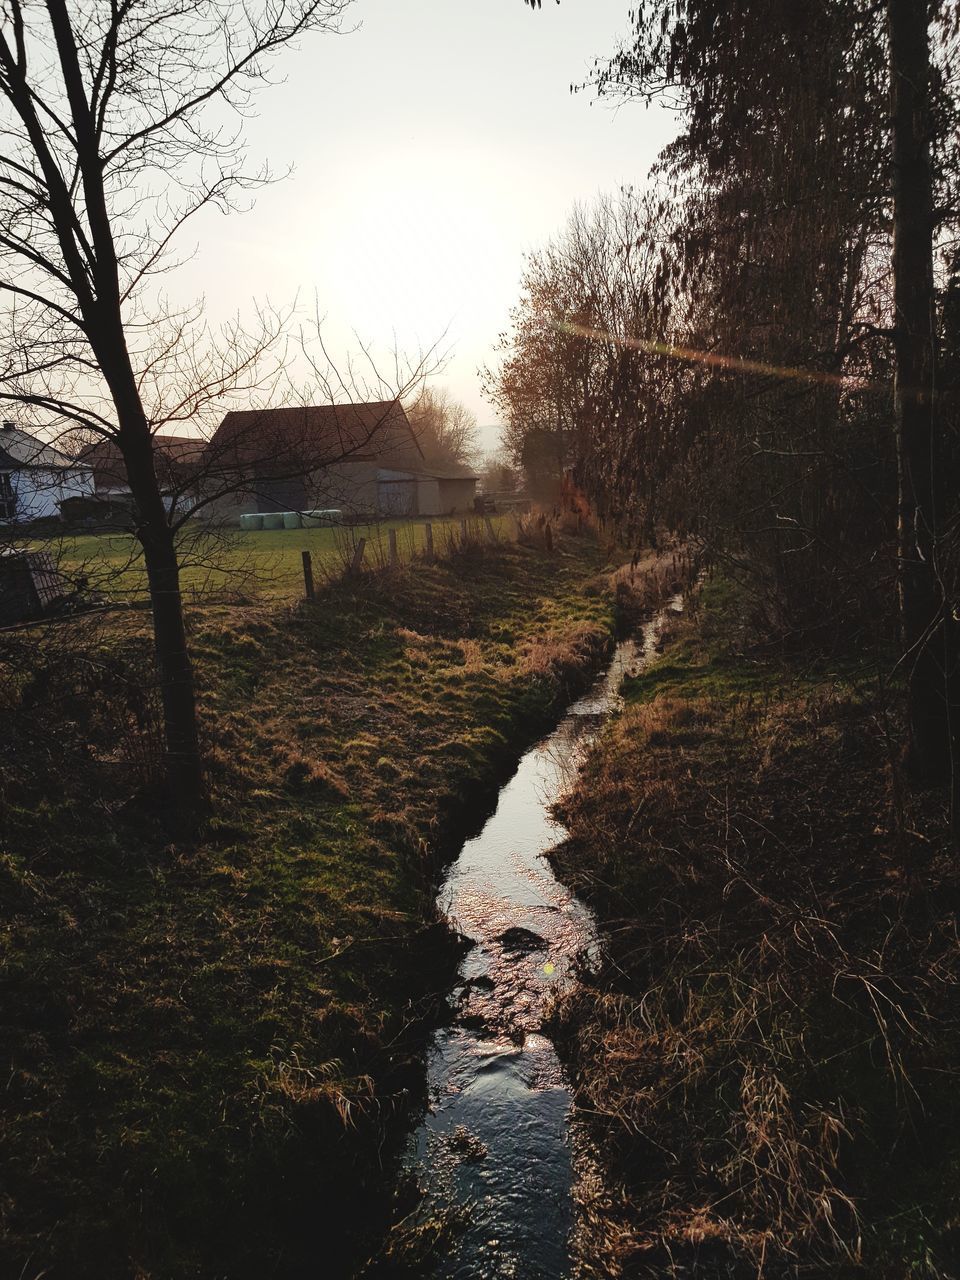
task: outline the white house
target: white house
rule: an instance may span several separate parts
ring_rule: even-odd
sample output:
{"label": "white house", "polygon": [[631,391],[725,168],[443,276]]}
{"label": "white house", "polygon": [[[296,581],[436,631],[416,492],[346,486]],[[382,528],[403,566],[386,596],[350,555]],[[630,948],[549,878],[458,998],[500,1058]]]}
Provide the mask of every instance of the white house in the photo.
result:
{"label": "white house", "polygon": [[60,505],[65,499],[75,497],[93,497],[95,492],[93,469],[24,431],[8,420],[0,424],[0,522],[19,523],[60,515]]}

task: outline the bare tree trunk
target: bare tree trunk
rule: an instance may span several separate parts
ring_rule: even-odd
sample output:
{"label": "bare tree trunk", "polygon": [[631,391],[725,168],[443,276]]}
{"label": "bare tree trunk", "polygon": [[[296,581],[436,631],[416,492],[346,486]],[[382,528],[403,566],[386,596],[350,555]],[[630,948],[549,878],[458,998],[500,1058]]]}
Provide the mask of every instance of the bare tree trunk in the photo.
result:
{"label": "bare tree trunk", "polygon": [[155,646],[163,703],[166,778],[171,798],[181,815],[195,811],[203,798],[203,779],[197,732],[193,671],[187,649],[176,548],[154,468],[152,440],[127,345],[121,302],[120,272],[104,182],[98,133],[81,70],[79,47],[65,0],[46,0],[73,122],[79,179],[90,229],[89,278],[72,240],[73,217],[65,191],[66,208],[58,232],[84,318],[88,338],[113,399],[119,427],[115,439],[123,455],[131,491],[138,511],[138,535],[143,547],[152,606]]}
{"label": "bare tree trunk", "polygon": [[155,649],[163,710],[165,782],[178,817],[188,819],[200,809],[205,797],[203,771],[198,739],[194,674],[187,645],[175,538],[156,473],[152,439],[128,353],[118,300],[113,307],[100,311],[108,318],[92,341],[114,401],[119,429],[115,439],[122,453],[131,494],[136,505],[137,535],[143,549],[151,603]]}
{"label": "bare tree trunk", "polygon": [[107,379],[118,415],[117,443],[123,455],[125,468],[137,515],[137,535],[143,549],[151,603],[155,649],[163,710],[165,782],[178,818],[187,820],[200,809],[205,797],[203,771],[198,739],[194,674],[188,650],[182,604],[177,549],[156,473],[152,438],[128,354],[118,304],[106,327],[108,338],[98,343],[100,364]]}
{"label": "bare tree trunk", "polygon": [[143,548],[151,602],[155,648],[160,681],[163,712],[166,781],[170,794],[182,817],[198,810],[204,798],[203,772],[198,739],[194,674],[188,650],[182,605],[178,561],[173,532],[167,518],[154,466],[152,443],[146,421],[121,431],[118,441],[123,452],[132,495],[137,505],[139,539]]}
{"label": "bare tree trunk", "polygon": [[899,594],[903,642],[909,657],[909,763],[915,775],[930,780],[944,780],[950,773],[950,743],[945,654],[946,635],[942,595],[936,574],[937,524],[935,405],[935,306],[933,268],[933,203],[928,101],[930,59],[926,0],[887,0],[891,90],[894,216],[893,253],[895,320],[896,388],[895,399],[899,478]]}
{"label": "bare tree trunk", "polygon": [[116,442],[122,453],[131,493],[136,505],[138,537],[143,549],[151,602],[155,650],[163,710],[165,782],[178,818],[187,820],[200,809],[205,797],[203,771],[198,739],[194,674],[187,646],[175,538],[165,507],[154,464],[153,442],[127,348],[117,290],[109,275],[100,293],[113,301],[99,308],[97,332],[90,338],[111,393],[118,420]]}

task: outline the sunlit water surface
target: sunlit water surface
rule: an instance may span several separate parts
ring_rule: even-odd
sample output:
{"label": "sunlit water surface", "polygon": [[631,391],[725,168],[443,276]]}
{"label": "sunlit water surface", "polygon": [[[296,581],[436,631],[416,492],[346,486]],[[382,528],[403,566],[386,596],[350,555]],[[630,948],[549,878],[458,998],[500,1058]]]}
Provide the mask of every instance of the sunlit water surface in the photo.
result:
{"label": "sunlit water surface", "polygon": [[439,893],[439,904],[454,926],[474,943],[462,962],[451,1000],[454,1020],[434,1036],[428,1065],[430,1107],[414,1138],[409,1160],[427,1189],[428,1202],[439,1209],[469,1207],[469,1225],[431,1273],[439,1280],[559,1280],[570,1275],[568,1240],[574,1222],[574,1145],[570,1091],[553,1046],[541,1031],[545,1006],[558,987],[572,980],[573,965],[595,953],[596,935],[591,911],[558,882],[543,854],[565,838],[565,829],[551,817],[550,808],[568,787],[604,720],[618,707],[620,682],[650,661],[666,616],[682,607],[679,596],[644,629],[640,640],[621,641],[608,668],[586,695],[571,705],[557,729],[528,752],[500,794],[497,808],[478,835],[464,844]]}

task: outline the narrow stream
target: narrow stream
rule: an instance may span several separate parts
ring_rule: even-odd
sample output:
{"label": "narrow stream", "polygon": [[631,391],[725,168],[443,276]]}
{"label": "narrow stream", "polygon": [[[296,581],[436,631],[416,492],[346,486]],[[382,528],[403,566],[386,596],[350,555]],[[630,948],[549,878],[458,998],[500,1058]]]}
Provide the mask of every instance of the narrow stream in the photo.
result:
{"label": "narrow stream", "polygon": [[438,903],[455,927],[475,943],[462,962],[451,1000],[454,1020],[435,1035],[428,1063],[430,1108],[413,1141],[410,1160],[427,1188],[428,1203],[437,1208],[469,1208],[469,1225],[431,1274],[438,1280],[561,1280],[569,1275],[568,1237],[573,1226],[571,1096],[553,1045],[540,1030],[546,1004],[559,985],[569,981],[574,963],[597,948],[592,913],[557,881],[543,854],[564,838],[564,829],[551,817],[550,808],[570,783],[605,719],[618,707],[621,680],[651,661],[665,618],[682,607],[679,595],[645,627],[639,640],[621,641],[606,672],[569,709],[556,730],[526,753],[500,794],[497,808],[478,835],[466,842],[440,890]]}

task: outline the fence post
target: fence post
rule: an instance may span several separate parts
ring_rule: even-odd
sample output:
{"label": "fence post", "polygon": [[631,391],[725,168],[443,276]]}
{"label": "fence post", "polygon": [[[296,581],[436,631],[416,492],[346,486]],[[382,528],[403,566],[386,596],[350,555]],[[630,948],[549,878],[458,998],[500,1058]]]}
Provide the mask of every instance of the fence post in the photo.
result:
{"label": "fence post", "polygon": [[491,518],[489,515],[485,515],[484,519],[490,541],[493,543],[497,543],[497,536],[493,526]]}
{"label": "fence post", "polygon": [[362,537],[357,542],[350,568],[350,573],[355,573],[359,572],[362,562],[366,543],[366,539]]}
{"label": "fence post", "polygon": [[306,599],[313,599],[315,595],[311,555],[310,550],[302,550],[302,558],[305,592]]}
{"label": "fence post", "polygon": [[396,568],[399,563],[399,558],[397,538],[397,532],[395,528],[388,529],[389,559],[391,567]]}
{"label": "fence post", "polygon": [[466,547],[468,543],[468,523],[466,519],[461,519],[460,523],[461,535],[461,543],[462,547]]}
{"label": "fence post", "polygon": [[432,524],[428,522],[425,525],[425,558],[428,563],[432,563],[434,559],[434,545]]}

